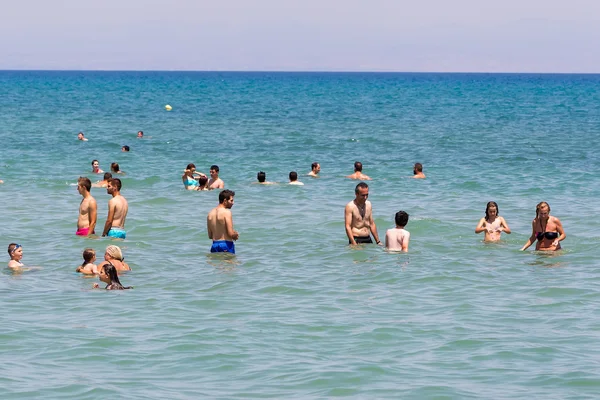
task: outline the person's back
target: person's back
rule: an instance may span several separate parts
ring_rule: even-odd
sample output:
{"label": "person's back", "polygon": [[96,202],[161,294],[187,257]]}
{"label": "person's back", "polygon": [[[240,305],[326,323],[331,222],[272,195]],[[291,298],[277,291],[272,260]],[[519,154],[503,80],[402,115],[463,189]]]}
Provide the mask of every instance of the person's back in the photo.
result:
{"label": "person's back", "polygon": [[227,231],[227,221],[229,216],[231,216],[231,211],[228,209],[217,207],[210,211],[207,217],[209,228],[212,233],[212,239],[216,241],[221,240],[226,240],[231,241],[233,240]]}
{"label": "person's back", "polygon": [[372,179],[368,176],[362,173],[362,167],[363,169],[362,163],[358,161],[354,163],[354,173],[346,177],[348,178],[358,180],[370,180]]}
{"label": "person's back", "polygon": [[290,181],[289,184],[292,185],[303,185],[305,184],[297,180],[298,178],[297,172],[293,171],[289,173],[289,177]]}
{"label": "person's back", "polygon": [[385,245],[387,250],[394,251],[401,251],[408,252],[408,249],[410,237],[410,233],[404,229],[408,221],[409,216],[405,211],[400,211],[396,213],[395,218],[396,227],[391,229],[387,229],[386,236]]}

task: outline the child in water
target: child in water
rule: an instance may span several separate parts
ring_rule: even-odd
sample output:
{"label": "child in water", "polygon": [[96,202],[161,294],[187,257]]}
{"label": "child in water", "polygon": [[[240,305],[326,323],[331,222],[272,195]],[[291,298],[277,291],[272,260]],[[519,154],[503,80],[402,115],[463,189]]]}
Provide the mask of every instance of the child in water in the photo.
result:
{"label": "child in water", "polygon": [[83,262],[78,268],[77,266],[76,272],[79,272],[88,275],[98,274],[98,269],[94,262],[96,261],[96,257],[95,250],[90,248],[86,248],[83,252]]}
{"label": "child in water", "polygon": [[10,243],[8,247],[8,253],[11,259],[8,263],[8,268],[15,270],[23,269],[24,265],[21,261],[23,257],[23,247],[19,244],[14,243]]}
{"label": "child in water", "polygon": [[[102,266],[99,271],[99,279],[108,285],[104,288],[107,290],[118,290],[131,289],[134,287],[123,287],[118,277],[117,270],[112,264],[109,263]],[[95,288],[99,288],[99,284],[97,282],[92,286]]]}

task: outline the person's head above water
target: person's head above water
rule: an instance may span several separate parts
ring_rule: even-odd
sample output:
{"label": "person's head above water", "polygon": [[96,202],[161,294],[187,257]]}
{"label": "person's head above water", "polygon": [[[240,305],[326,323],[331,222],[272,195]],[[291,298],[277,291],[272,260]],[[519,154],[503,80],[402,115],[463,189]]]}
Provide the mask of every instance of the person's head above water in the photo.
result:
{"label": "person's head above water", "polygon": [[120,167],[118,163],[114,162],[112,163],[111,164],[111,170],[116,173],[119,173],[120,171]]}
{"label": "person's head above water", "polygon": [[219,193],[219,204],[223,204],[227,207],[225,208],[229,208],[233,205],[234,195],[235,197],[235,192],[230,190],[225,189]]}
{"label": "person's head above water", "polygon": [[[495,217],[499,215],[499,209],[497,203],[493,201],[491,201],[487,203],[486,207],[485,216],[485,220],[488,221],[490,220],[490,214],[491,214]],[[491,209],[491,213],[490,212]]]}
{"label": "person's head above water", "polygon": [[85,140],[85,138],[83,132],[79,132],[78,135],[78,140]]}
{"label": "person's head above water", "polygon": [[297,181],[298,177],[297,172],[293,171],[292,170],[289,174],[289,180],[293,182],[293,181]]}
{"label": "person's head above water", "polygon": [[266,179],[266,173],[262,171],[259,171],[257,174],[257,179],[259,183],[264,183]]}
{"label": "person's head above water", "polygon": [[313,173],[317,173],[320,172],[320,164],[316,162],[313,162],[311,165],[311,169]]}
{"label": "person's head above water", "polygon": [[105,172],[103,176],[103,180],[108,181],[110,179],[112,179],[112,174],[109,172]]}
{"label": "person's head above water", "polygon": [[417,174],[422,172],[423,171],[423,167],[421,163],[415,163],[414,166],[413,170],[414,174]]}
{"label": "person's head above water", "polygon": [[124,257],[123,258],[122,252],[119,246],[114,245],[110,245],[106,247],[105,255],[105,259],[106,261],[110,261],[112,259],[123,261]]}
{"label": "person's head above water", "polygon": [[536,207],[536,218],[548,218],[551,210],[549,205],[547,202],[541,201]]}
{"label": "person's head above water", "polygon": [[122,152],[128,152],[130,151],[130,147],[128,145],[124,145],[123,147],[122,145]]}
{"label": "person's head above water", "polygon": [[363,167],[362,163],[357,161],[354,164],[354,171],[357,172],[361,172]]}
{"label": "person's head above water", "polygon": [[14,255],[17,250],[23,247],[19,244],[15,243],[10,243],[8,247],[8,253],[11,257],[12,259]]}
{"label": "person's head above water", "polygon": [[83,188],[88,192],[91,190],[92,184],[90,179],[86,177],[79,177],[78,182],[78,187]]}
{"label": "person's head above water", "polygon": [[409,216],[405,211],[398,211],[395,215],[395,224],[398,226],[402,227],[406,226],[407,222],[408,222]]}
{"label": "person's head above water", "polygon": [[144,135],[143,131],[138,131],[137,136],[139,138],[143,137]]}
{"label": "person's head above water", "polygon": [[198,182],[200,186],[200,187],[204,187],[208,182],[208,177],[204,175],[200,175],[198,178]]}

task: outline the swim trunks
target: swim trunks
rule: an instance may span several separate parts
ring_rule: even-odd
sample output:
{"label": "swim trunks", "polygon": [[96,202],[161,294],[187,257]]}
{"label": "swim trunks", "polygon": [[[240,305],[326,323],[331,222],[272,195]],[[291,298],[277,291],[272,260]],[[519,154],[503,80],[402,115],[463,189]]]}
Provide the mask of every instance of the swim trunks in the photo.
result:
{"label": "swim trunks", "polygon": [[213,243],[211,249],[210,248],[211,253],[220,252],[226,252],[230,253],[235,254],[235,247],[233,242],[231,241],[219,240],[221,241],[213,241]]}
{"label": "swim trunks", "polygon": [[[373,242],[370,235],[368,236],[358,236],[360,237],[354,236],[354,239],[357,244],[368,244],[373,243]],[[349,243],[350,244],[351,244],[350,240]]]}
{"label": "swim trunks", "polygon": [[126,233],[124,229],[120,228],[113,227],[107,232],[107,236],[115,238],[125,239],[126,237]]}
{"label": "swim trunks", "polygon": [[88,236],[89,234],[89,227],[85,228],[81,228],[76,231],[76,235],[81,236]]}

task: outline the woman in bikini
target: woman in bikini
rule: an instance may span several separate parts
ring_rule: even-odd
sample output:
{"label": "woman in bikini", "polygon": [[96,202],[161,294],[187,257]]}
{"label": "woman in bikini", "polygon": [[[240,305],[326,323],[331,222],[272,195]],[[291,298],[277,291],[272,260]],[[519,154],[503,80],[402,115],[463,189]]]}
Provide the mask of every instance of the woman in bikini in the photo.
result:
{"label": "woman in bikini", "polygon": [[498,206],[496,202],[490,200],[487,204],[484,218],[481,218],[475,230],[475,233],[485,232],[484,241],[487,242],[496,242],[500,240],[501,233],[504,232],[510,235],[511,231],[503,217],[498,216]]}
{"label": "woman in bikini", "polygon": [[184,186],[187,190],[204,190],[199,188],[199,184],[198,179],[201,177],[206,177],[206,175],[200,172],[196,172],[196,168],[194,164],[190,163],[186,168],[183,175],[182,174],[182,179]]}
{"label": "woman in bikini", "polygon": [[121,250],[118,246],[114,245],[108,245],[104,257],[105,261],[104,261],[98,265],[98,270],[99,272],[104,265],[112,264],[115,267],[117,271],[130,271],[131,269],[128,264],[124,262],[124,258],[122,254]]}
{"label": "woman in bikini", "polygon": [[530,247],[537,239],[536,250],[545,251],[553,251],[561,249],[560,242],[566,238],[566,235],[563,229],[561,221],[557,218],[550,215],[550,206],[545,202],[540,202],[536,207],[536,217],[532,222],[532,234],[525,245],[520,249],[523,251]]}

